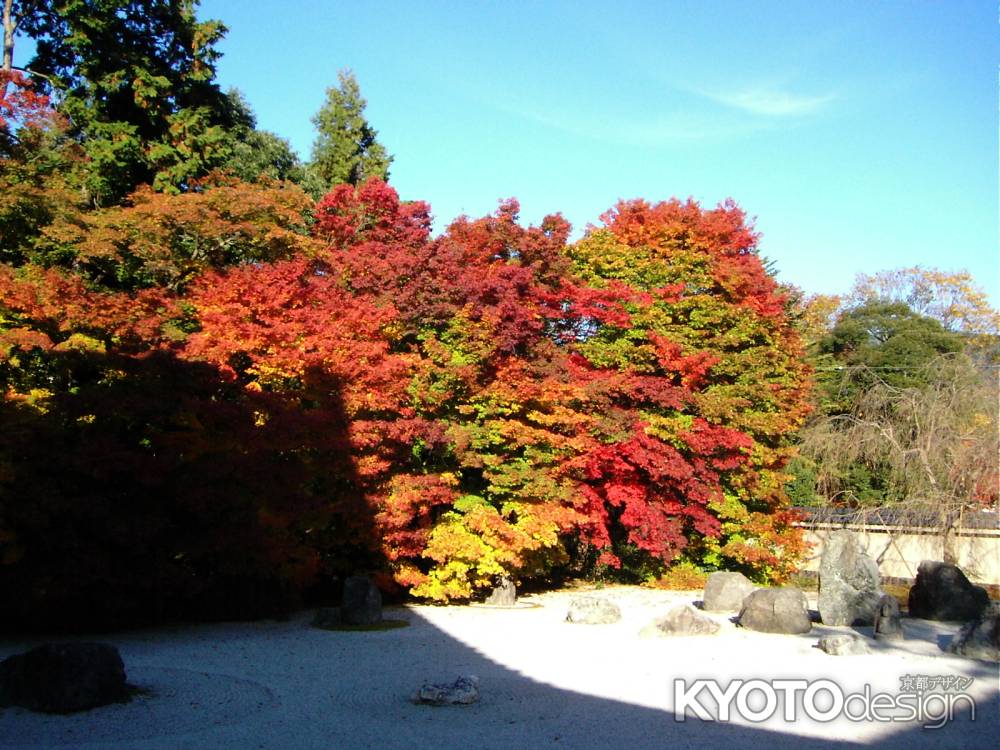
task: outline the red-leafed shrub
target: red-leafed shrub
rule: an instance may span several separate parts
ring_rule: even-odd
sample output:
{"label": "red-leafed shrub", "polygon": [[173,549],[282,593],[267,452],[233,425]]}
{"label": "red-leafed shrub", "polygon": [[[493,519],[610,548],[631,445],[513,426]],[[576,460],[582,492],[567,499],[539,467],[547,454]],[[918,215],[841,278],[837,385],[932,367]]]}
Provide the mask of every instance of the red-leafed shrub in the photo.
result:
{"label": "red-leafed shrub", "polygon": [[518,224],[516,201],[504,201],[493,217],[456,220],[440,237],[431,237],[428,205],[404,202],[381,180],[336,188],[316,205],[312,238],[302,234],[302,192],[277,184],[250,186],[223,180],[184,196],[137,193],[129,206],[90,213],[84,220],[51,224],[43,242],[60,243],[63,270],[0,266],[0,371],[5,429],[0,452],[0,591],[15,592],[42,621],[64,604],[92,595],[118,622],[180,614],[255,614],[263,610],[255,585],[287,604],[319,578],[362,570],[386,574],[418,596],[441,600],[470,598],[503,576],[544,578],[555,569],[615,571],[653,581],[677,561],[690,568],[737,567],[765,580],[786,576],[803,548],[781,491],[790,435],[805,415],[806,372],[782,296],[755,252],[756,234],[732,203],[707,211],[692,203],[621,203],[581,240],[567,247],[569,225],[557,214],[528,229]]}

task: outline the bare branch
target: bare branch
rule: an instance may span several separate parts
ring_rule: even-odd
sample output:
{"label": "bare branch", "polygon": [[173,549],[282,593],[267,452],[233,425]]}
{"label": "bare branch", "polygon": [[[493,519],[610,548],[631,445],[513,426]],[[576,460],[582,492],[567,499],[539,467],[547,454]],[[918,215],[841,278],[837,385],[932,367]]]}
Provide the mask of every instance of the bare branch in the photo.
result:
{"label": "bare branch", "polygon": [[818,420],[803,432],[802,455],[812,460],[817,469],[819,488],[830,498],[850,496],[848,476],[861,466],[891,482],[888,494],[904,501],[930,502],[940,507],[945,517],[966,507],[978,507],[986,498],[995,498],[998,473],[998,413],[996,373],[979,369],[964,355],[938,358],[927,366],[921,387],[900,388],[890,386],[867,370],[848,373],[869,385],[852,403],[850,412]]}

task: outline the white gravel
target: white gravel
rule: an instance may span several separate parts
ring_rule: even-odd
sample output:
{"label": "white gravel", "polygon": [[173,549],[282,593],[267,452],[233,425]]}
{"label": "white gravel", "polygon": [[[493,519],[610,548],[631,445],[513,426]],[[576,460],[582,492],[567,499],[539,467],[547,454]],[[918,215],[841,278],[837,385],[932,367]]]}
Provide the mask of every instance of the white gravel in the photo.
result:
{"label": "white gravel", "polygon": [[[374,632],[328,632],[309,627],[312,612],[304,612],[286,622],[229,623],[82,636],[81,640],[104,640],[120,648],[131,683],[146,689],[135,701],[69,716],[46,716],[11,707],[0,712],[0,747],[118,748],[140,750],[187,748],[235,749],[342,748],[607,748],[612,749],[861,747],[916,748],[995,748],[1000,724],[998,664],[951,656],[942,652],[957,626],[906,619],[908,640],[888,645],[870,640],[871,655],[833,657],[813,647],[822,635],[853,630],[818,626],[804,636],[767,635],[740,630],[724,615],[713,615],[725,626],[718,636],[640,639],[639,630],[679,601],[696,601],[699,595],[617,587],[587,593],[610,598],[622,608],[623,619],[614,625],[581,625],[564,623],[571,592],[555,592],[523,599],[519,608],[413,606],[386,610],[386,617],[409,619],[410,627]],[[899,693],[902,676],[973,678],[967,691],[976,702],[974,720],[966,710],[939,729],[923,729],[923,722],[813,721],[798,711],[794,721],[786,721],[779,709],[769,721],[754,723],[734,716],[728,721],[674,720],[674,679],[716,678],[725,686],[731,679],[831,679],[846,692]],[[467,674],[479,677],[482,700],[471,706],[432,707],[416,705],[409,699],[425,681],[446,682]],[[40,641],[0,641],[0,658],[25,650]]]}

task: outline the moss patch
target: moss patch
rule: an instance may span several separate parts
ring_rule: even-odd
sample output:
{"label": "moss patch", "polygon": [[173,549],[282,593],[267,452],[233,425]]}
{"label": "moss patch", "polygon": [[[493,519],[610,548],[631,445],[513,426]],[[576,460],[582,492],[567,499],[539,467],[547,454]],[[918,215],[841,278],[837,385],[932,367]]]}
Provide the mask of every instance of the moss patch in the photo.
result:
{"label": "moss patch", "polygon": [[319,629],[333,631],[361,632],[393,630],[409,626],[410,622],[404,619],[383,619],[380,622],[368,625],[354,625],[342,624],[323,626],[313,626]]}

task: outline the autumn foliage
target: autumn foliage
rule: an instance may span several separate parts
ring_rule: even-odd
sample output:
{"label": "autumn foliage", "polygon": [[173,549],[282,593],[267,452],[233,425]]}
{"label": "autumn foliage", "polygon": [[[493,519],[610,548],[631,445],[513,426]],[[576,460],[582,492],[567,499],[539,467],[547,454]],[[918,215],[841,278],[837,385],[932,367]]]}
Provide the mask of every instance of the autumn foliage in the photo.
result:
{"label": "autumn foliage", "polygon": [[578,242],[568,243],[570,225],[556,214],[535,227],[520,226],[517,201],[504,201],[492,217],[459,219],[433,238],[429,205],[403,202],[383,181],[338,186],[314,206],[300,189],[283,183],[248,184],[218,176],[186,194],[170,195],[140,189],[122,206],[59,215],[40,230],[29,256],[0,267],[0,372],[5,426],[0,442],[0,588],[23,598],[22,621],[88,595],[110,603],[118,621],[197,613],[210,598],[224,616],[267,609],[246,591],[279,591],[290,602],[318,580],[362,569],[386,574],[418,597],[467,600],[506,575],[528,580],[563,571],[657,577],[672,563],[741,569],[763,580],[779,579],[791,571],[802,548],[782,491],[791,435],[805,417],[806,371],[784,297],[755,252],[757,238],[741,210],[729,202],[709,211],[692,202],[621,202]]}

